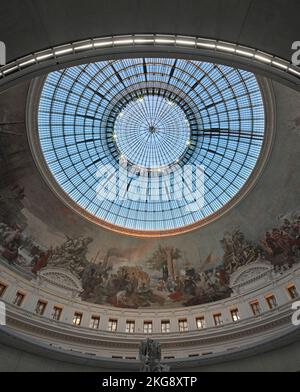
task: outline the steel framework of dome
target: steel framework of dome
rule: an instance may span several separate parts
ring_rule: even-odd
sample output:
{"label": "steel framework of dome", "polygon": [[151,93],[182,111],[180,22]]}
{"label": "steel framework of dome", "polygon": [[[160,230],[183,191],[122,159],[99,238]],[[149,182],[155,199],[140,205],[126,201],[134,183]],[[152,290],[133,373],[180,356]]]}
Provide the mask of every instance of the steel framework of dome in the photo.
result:
{"label": "steel framework of dome", "polygon": [[[38,113],[38,132],[41,151],[48,168],[56,182],[63,191],[65,197],[100,223],[124,232],[145,233],[162,233],[174,230],[180,231],[187,227],[195,225],[224,208],[241,190],[251,175],[260,156],[265,134],[265,110],[259,83],[253,73],[223,65],[191,60],[167,58],[130,58],[79,65],[52,72],[47,76],[41,92]],[[204,198],[197,208],[187,208],[194,199],[195,183],[195,170],[184,171],[187,166],[201,168],[204,174]],[[127,177],[120,176],[118,170],[126,161]],[[175,189],[185,189],[178,199]],[[105,193],[106,197],[99,197],[99,189]],[[127,197],[121,196],[120,188],[126,193]]]}

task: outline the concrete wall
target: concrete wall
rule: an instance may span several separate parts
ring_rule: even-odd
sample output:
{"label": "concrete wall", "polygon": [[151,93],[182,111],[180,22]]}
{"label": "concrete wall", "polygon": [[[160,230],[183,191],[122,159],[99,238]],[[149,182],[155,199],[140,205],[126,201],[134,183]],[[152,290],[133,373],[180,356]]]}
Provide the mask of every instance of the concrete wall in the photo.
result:
{"label": "concrete wall", "polygon": [[257,48],[290,59],[292,53],[291,43],[299,38],[299,22],[298,18],[300,5],[299,0],[253,0],[149,0],[87,0],[83,2],[79,0],[50,1],[46,0],[1,1],[0,10],[0,39],[6,43],[8,60],[14,59],[39,49],[43,49],[53,45],[93,37],[111,34],[145,33],[150,32],[167,33],[174,33],[186,35],[195,35],[231,41]]}

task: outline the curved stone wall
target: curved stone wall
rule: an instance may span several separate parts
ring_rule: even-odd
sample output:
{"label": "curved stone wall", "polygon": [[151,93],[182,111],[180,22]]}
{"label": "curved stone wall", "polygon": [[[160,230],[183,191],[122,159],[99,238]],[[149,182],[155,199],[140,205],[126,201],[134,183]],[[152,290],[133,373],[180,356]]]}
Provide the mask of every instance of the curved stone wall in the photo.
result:
{"label": "curved stone wall", "polygon": [[[120,359],[136,359],[139,342],[148,336],[158,339],[162,344],[164,358],[178,360],[182,358],[197,357],[201,358],[224,356],[228,353],[244,351],[267,343],[294,332],[298,329],[292,323],[292,303],[297,300],[300,289],[300,266],[295,266],[288,270],[275,273],[267,262],[258,262],[243,268],[233,277],[232,284],[234,292],[229,299],[205,305],[182,309],[162,310],[119,310],[85,303],[76,298],[76,293],[56,280],[28,281],[20,276],[15,269],[2,266],[1,285],[5,286],[1,299],[7,304],[7,328],[10,333],[25,337],[36,344],[45,344],[66,351],[74,351],[102,357]],[[146,324],[152,323],[151,333],[144,329]],[[55,309],[60,308],[61,312],[58,321]],[[116,330],[112,330],[111,325],[113,319],[116,323]],[[168,322],[169,327],[168,331],[161,325]],[[134,325],[133,329],[128,329],[129,324]],[[99,324],[93,321],[99,317]],[[45,304],[41,310],[40,304]]]}

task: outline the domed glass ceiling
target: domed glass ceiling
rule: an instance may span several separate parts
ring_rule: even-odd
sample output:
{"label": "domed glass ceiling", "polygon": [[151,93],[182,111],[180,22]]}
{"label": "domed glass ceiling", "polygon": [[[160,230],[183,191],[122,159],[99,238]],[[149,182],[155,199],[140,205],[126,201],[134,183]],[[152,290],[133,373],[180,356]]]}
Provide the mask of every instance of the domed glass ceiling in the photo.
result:
{"label": "domed glass ceiling", "polygon": [[[49,170],[62,191],[63,196],[88,217],[102,225],[124,232],[145,233],[162,233],[181,230],[197,224],[226,206],[238,193],[251,175],[259,157],[264,139],[265,121],[263,100],[257,79],[252,73],[223,65],[191,60],[164,58],[134,58],[99,62],[71,67],[50,73],[44,83],[39,101],[38,124],[40,146]],[[196,188],[201,182],[201,189],[198,193]]]}

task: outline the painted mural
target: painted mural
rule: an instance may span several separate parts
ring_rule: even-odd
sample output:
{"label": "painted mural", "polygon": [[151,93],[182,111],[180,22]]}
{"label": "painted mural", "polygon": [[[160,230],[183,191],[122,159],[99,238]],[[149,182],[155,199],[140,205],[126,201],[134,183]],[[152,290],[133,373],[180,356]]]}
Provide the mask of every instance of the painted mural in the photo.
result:
{"label": "painted mural", "polygon": [[23,200],[26,194],[23,186],[15,185],[0,192],[0,260],[18,269],[31,279],[37,277],[40,271],[48,267],[55,267],[67,269],[80,279],[83,289],[80,295],[83,300],[94,303],[126,308],[192,306],[219,300],[230,296],[229,279],[231,274],[241,267],[259,259],[271,261],[276,271],[289,268],[300,260],[300,212],[289,213],[277,219],[277,225],[266,232],[258,242],[248,240],[241,230],[237,228],[225,233],[215,247],[221,249],[221,253],[212,248],[210,253],[204,255],[199,252],[199,258],[191,260],[183,249],[167,245],[157,240],[147,249],[137,252],[137,249],[102,247],[92,256],[89,250],[96,240],[89,236],[65,236],[58,244],[54,243],[49,246],[41,245],[38,240],[28,234],[26,217],[23,213]]}

